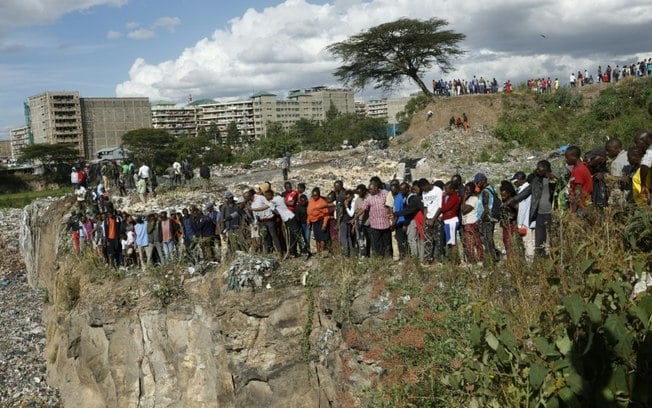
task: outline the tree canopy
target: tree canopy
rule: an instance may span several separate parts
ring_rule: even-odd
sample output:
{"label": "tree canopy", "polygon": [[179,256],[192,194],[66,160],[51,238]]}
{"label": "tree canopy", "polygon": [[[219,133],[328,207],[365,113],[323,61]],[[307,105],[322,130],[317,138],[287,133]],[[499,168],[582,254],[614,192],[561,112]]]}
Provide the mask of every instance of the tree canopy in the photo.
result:
{"label": "tree canopy", "polygon": [[130,152],[132,159],[139,163],[146,163],[149,165],[169,166],[175,158],[174,155],[166,154],[170,145],[175,141],[175,138],[164,129],[156,129],[144,128],[130,131],[123,135],[123,147],[126,147]]}
{"label": "tree canopy", "polygon": [[435,65],[445,74],[453,69],[451,58],[465,53],[457,44],[466,38],[464,34],[442,29],[449,24],[446,20],[434,18],[423,20],[402,18],[397,21],[381,24],[341,42],[328,45],[328,51],[341,59],[343,63],[333,74],[344,83],[359,89],[372,82],[377,89],[389,90],[398,85],[407,77],[415,81],[424,93],[431,95],[430,91],[421,78],[424,73]]}
{"label": "tree canopy", "polygon": [[20,161],[24,162],[31,161],[38,161],[47,167],[53,165],[65,163],[66,164],[70,164],[80,159],[80,155],[76,144],[72,143],[44,144],[35,144],[24,146],[21,151]]}

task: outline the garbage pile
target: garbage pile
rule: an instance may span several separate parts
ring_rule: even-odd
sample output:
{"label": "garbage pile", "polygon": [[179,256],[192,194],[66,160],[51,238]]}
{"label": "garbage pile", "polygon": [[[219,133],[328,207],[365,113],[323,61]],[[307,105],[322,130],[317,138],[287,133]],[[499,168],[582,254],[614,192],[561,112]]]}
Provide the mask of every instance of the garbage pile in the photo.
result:
{"label": "garbage pile", "polygon": [[274,258],[254,254],[250,254],[238,251],[234,260],[224,273],[224,277],[230,290],[238,291],[245,287],[249,287],[255,290],[263,287],[265,278],[269,277],[273,271],[279,267],[279,262]]}

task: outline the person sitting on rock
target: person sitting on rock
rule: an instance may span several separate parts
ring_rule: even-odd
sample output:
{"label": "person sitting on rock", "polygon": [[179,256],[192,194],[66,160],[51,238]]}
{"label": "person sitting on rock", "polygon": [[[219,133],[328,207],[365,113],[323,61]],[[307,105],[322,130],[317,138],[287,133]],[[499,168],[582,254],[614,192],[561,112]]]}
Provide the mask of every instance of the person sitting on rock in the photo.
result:
{"label": "person sitting on rock", "polygon": [[459,128],[463,127],[463,123],[461,118],[459,117],[457,117],[455,124],[458,128]]}
{"label": "person sitting on rock", "polygon": [[449,125],[452,130],[455,126],[456,121],[454,116],[451,116],[449,120]]}

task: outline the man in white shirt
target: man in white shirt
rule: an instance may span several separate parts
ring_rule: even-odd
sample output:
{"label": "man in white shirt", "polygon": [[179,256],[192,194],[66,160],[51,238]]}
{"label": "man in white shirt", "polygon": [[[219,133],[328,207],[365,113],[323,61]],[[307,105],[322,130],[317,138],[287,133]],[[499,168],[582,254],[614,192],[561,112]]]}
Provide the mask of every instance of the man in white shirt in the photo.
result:
{"label": "man in white shirt", "polygon": [[144,163],[138,170],[137,174],[138,178],[145,180],[146,184],[146,198],[150,198],[149,197],[152,191],[151,181],[150,178],[151,174],[150,167],[146,164]]}
{"label": "man in white shirt", "polygon": [[423,256],[421,261],[426,263],[431,262],[436,258],[441,257],[443,247],[442,242],[442,223],[434,218],[441,207],[443,194],[443,190],[439,187],[431,184],[426,178],[418,180],[419,189],[421,189],[423,206],[425,210],[425,215],[426,219],[424,225],[424,245]]}
{"label": "man in white shirt", "polygon": [[309,256],[309,250],[306,244],[301,231],[301,227],[293,212],[288,209],[283,197],[274,194],[274,192],[270,189],[264,193],[265,198],[270,204],[270,208],[280,216],[287,229],[288,237],[287,236],[288,251],[289,255],[294,257],[298,256],[297,245],[301,254],[303,254],[304,260],[307,260]]}
{"label": "man in white shirt", "polygon": [[[531,196],[529,196],[518,203],[517,223],[518,231],[523,240],[525,256],[528,261],[532,260],[534,256],[535,241],[534,236],[534,226],[535,222],[529,223],[530,214]],[[525,173],[519,171],[515,173],[511,180],[511,181],[517,188],[517,193],[520,193],[529,186]]]}
{"label": "man in white shirt", "polygon": [[177,184],[181,184],[182,179],[181,174],[182,176],[182,168],[181,164],[177,161],[174,161],[172,166],[173,170],[173,178],[174,176],[173,182]]}
{"label": "man in white shirt", "polygon": [[282,248],[280,238],[277,232],[274,218],[274,214],[272,210],[272,204],[266,199],[264,194],[268,191],[271,191],[271,187],[269,183],[265,182],[260,185],[259,192],[252,197],[248,208],[253,212],[258,221],[259,225],[267,230],[267,233],[265,237],[264,246],[266,252],[271,253],[272,251],[272,243],[279,256],[282,256]]}
{"label": "man in white shirt", "polygon": [[610,162],[609,167],[609,174],[605,177],[609,191],[609,204],[624,207],[627,203],[627,193],[621,189],[621,182],[625,181],[624,171],[625,167],[629,165],[626,150],[622,149],[622,143],[619,139],[613,138],[605,143],[605,149],[607,157]]}

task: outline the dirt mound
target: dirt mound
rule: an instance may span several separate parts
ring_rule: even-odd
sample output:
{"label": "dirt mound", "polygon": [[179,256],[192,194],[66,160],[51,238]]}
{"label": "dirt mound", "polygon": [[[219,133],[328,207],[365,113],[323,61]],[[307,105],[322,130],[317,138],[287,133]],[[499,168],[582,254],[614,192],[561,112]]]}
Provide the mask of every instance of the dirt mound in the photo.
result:
{"label": "dirt mound", "polygon": [[[496,124],[503,111],[502,94],[492,94],[490,95],[466,95],[457,97],[443,98],[438,98],[434,101],[428,104],[424,110],[414,115],[409,128],[401,137],[397,138],[398,141],[406,142],[411,145],[418,145],[422,139],[440,129],[449,125],[449,120],[453,115],[455,118],[462,117],[462,113],[466,113],[470,124],[475,127],[480,126],[491,130]],[[433,112],[432,117],[428,119],[427,114],[428,110]],[[404,139],[410,139],[408,142]]]}

